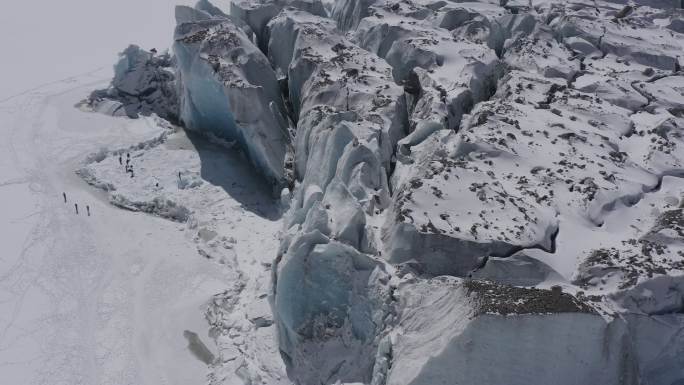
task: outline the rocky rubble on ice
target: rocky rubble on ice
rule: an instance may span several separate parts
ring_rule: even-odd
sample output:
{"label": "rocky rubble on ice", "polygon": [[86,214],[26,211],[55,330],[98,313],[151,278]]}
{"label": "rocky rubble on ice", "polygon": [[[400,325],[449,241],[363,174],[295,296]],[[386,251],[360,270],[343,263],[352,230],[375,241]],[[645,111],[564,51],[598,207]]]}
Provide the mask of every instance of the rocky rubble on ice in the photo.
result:
{"label": "rocky rubble on ice", "polygon": [[[377,0],[295,1],[239,0],[223,11],[203,0],[195,8],[178,7],[175,43],[179,122],[187,128],[237,143],[257,170],[282,191],[283,233],[270,266],[271,289],[260,280],[258,300],[247,298],[241,285],[217,297],[209,315],[223,358],[213,369],[213,382],[328,384],[340,383],[397,384],[475,383],[480,384],[676,384],[684,380],[682,357],[684,322],[684,82],[683,65],[684,13],[681,2],[645,0],[634,3],[598,1],[495,1]],[[169,204],[209,188],[201,178],[185,172],[174,190],[156,194],[127,193],[128,179],[103,173],[98,165],[112,160],[105,154],[82,171],[87,179],[121,197],[120,206],[166,215]],[[275,339],[288,379],[270,362],[276,350],[250,346],[240,338],[258,339],[261,332]],[[233,336],[247,322],[251,332]],[[190,223],[198,209],[187,207]],[[248,356],[246,367],[235,362]]]}
{"label": "rocky rubble on ice", "polygon": [[156,54],[145,50],[135,45],[131,45],[119,54],[119,60],[114,67],[114,77],[110,86],[106,89],[94,91],[82,104],[98,112],[114,116],[125,116],[136,118],[140,115],[147,115],[155,114],[172,122],[176,122],[178,118],[178,103],[176,91],[175,74],[173,59],[169,53]]}

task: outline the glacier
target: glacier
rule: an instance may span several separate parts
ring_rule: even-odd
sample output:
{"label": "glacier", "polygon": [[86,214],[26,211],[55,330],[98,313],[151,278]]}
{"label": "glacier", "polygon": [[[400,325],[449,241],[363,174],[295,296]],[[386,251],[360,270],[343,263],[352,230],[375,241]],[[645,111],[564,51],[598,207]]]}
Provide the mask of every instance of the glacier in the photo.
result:
{"label": "glacier", "polygon": [[218,17],[199,20],[181,13],[185,9],[179,5],[174,50],[178,62],[179,90],[179,118],[184,127],[210,133],[222,139],[237,141],[255,166],[270,182],[278,193],[287,183],[284,165],[290,139],[282,101],[275,76],[265,56],[252,44],[248,34],[229,19]]}
{"label": "glacier", "polygon": [[[239,144],[257,171],[265,176],[283,203],[283,226],[278,253],[273,256],[270,302],[276,342],[290,381],[297,384],[589,384],[680,384],[684,379],[682,359],[684,320],[684,149],[683,3],[676,1],[532,1],[340,0],[238,0],[225,11],[203,0],[194,7],[176,8],[173,81],[179,125]],[[135,71],[122,83],[123,71],[114,78],[113,89],[142,88],[149,75]],[[131,47],[127,63],[135,63],[137,53]]]}

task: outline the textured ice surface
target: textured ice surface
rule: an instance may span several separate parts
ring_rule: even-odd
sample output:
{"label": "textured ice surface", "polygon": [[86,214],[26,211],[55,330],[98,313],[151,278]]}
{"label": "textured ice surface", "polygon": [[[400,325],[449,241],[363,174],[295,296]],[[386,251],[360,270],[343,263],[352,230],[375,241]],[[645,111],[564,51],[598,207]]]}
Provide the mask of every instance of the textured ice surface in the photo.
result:
{"label": "textured ice surface", "polygon": [[269,0],[237,0],[231,2],[230,9],[230,14],[242,20],[250,26],[256,35],[256,40],[261,48],[265,49],[269,41],[269,31],[266,27],[267,23],[279,13],[284,8],[293,8],[302,10],[313,15],[326,16],[327,12],[321,0],[279,0],[275,1]]}
{"label": "textured ice surface", "polygon": [[[331,21],[296,10],[285,10],[268,23],[268,55],[287,87],[293,119],[297,124],[295,146],[297,184],[293,191],[276,277],[276,323],[282,332],[281,345],[295,379],[302,382],[364,381],[376,384],[493,383],[637,383],[650,379],[648,358],[637,355],[631,340],[638,325],[612,316],[639,305],[655,314],[678,312],[681,293],[656,275],[674,279],[681,274],[681,235],[677,233],[678,213],[670,203],[668,211],[652,214],[645,205],[659,200],[667,175],[681,176],[681,91],[678,56],[681,45],[666,11],[642,6],[623,18],[623,6],[610,3],[508,2],[504,8],[497,2],[381,2],[340,0],[334,4]],[[414,303],[391,297],[390,306],[380,306],[368,295],[372,313],[385,319],[375,327],[373,370],[347,371],[348,358],[320,361],[322,355],[346,357],[368,340],[359,338],[343,344],[346,354],[335,350],[353,328],[354,306],[289,288],[295,278],[317,283],[314,270],[331,264],[319,250],[330,242],[344,243],[377,263],[389,262],[390,288],[399,286]],[[388,83],[386,94],[406,107],[403,130],[387,130],[387,123],[372,131],[365,127],[369,93],[346,80],[368,75],[368,85]],[[325,304],[328,333],[325,338],[292,332],[291,291],[305,303]],[[370,149],[365,175],[386,175],[387,180],[365,177],[379,194],[371,207],[368,188],[349,190],[349,180],[338,178],[354,169],[349,145]],[[325,267],[332,294],[355,276],[365,277],[359,270]],[[477,279],[466,286],[433,277],[444,274]],[[358,293],[378,284],[364,279],[362,286],[347,286],[346,293]],[[310,267],[308,276],[290,264],[298,259]],[[393,116],[390,108],[372,121],[389,122]],[[323,369],[321,377],[311,377],[310,362]],[[380,149],[368,146],[368,138],[383,138]],[[538,286],[546,290],[514,289],[518,286]],[[557,294],[561,286],[578,295]],[[659,289],[632,289],[650,283]],[[596,251],[613,246],[619,253]],[[393,97],[394,83],[404,90]],[[492,362],[485,368],[471,363]],[[339,62],[353,70],[338,69]]]}
{"label": "textured ice surface", "polygon": [[289,141],[283,103],[275,75],[267,59],[251,41],[246,32],[230,19],[216,18],[191,22],[181,18],[176,30],[174,49],[178,63],[180,107],[180,120],[187,128],[210,133],[220,138],[237,141],[245,151],[257,170],[267,177],[275,187],[274,191],[285,185],[284,163]]}

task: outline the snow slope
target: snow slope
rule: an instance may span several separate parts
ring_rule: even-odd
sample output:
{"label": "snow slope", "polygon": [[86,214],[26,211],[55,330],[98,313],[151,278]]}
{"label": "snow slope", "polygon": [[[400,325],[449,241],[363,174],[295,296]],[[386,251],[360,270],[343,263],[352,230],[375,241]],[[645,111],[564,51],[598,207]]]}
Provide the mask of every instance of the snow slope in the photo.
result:
{"label": "snow slope", "polygon": [[[72,107],[99,79],[92,77],[54,84],[2,105],[2,126],[7,129],[3,164],[10,165],[17,174],[10,190],[3,191],[3,206],[20,208],[23,200],[27,205],[24,210],[4,217],[3,229],[12,229],[14,222],[24,223],[25,234],[3,234],[3,243],[10,242],[2,261],[3,324],[2,347],[3,378],[13,379],[12,383],[158,383],[162,381],[181,383],[204,376],[207,367],[189,356],[181,333],[183,329],[200,330],[205,327],[200,310],[208,295],[222,288],[222,275],[211,263],[197,264],[192,244],[177,236],[177,226],[156,218],[130,214],[114,209],[95,191],[85,189],[73,170],[83,156],[102,145],[119,145],[154,134],[159,129],[148,121],[130,122],[86,115]],[[186,366],[168,366],[167,362],[187,362]],[[75,215],[73,203],[80,204],[80,215]],[[68,203],[63,203],[61,193],[66,191]],[[86,205],[90,206],[91,217],[85,215]]]}

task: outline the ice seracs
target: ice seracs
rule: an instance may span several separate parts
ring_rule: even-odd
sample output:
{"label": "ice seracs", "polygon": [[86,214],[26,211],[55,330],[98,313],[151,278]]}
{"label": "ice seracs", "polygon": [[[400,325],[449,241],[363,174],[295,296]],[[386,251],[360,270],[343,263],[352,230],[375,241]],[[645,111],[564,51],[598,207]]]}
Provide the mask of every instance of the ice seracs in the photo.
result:
{"label": "ice seracs", "polygon": [[255,166],[274,186],[275,192],[287,184],[284,166],[289,143],[288,125],[276,77],[267,59],[252,42],[247,33],[232,21],[225,18],[213,18],[189,22],[187,17],[183,17],[176,28],[174,48],[178,65],[180,110],[179,119],[186,128],[210,133],[220,138],[237,141]]}
{"label": "ice seracs", "polygon": [[297,126],[295,145],[295,168],[298,179],[285,221],[287,230],[276,265],[274,305],[281,348],[294,380],[304,383],[327,382],[337,380],[348,382],[370,381],[378,335],[382,327],[388,293],[388,275],[382,263],[375,258],[377,243],[368,223],[388,205],[389,190],[387,178],[394,146],[403,133],[405,108],[402,90],[392,80],[390,67],[380,58],[360,48],[339,34],[333,22],[299,10],[284,10],[269,23],[269,54],[278,72],[286,76],[288,93]]}
{"label": "ice seracs", "polygon": [[178,100],[176,90],[176,83],[173,59],[169,53],[156,54],[145,50],[136,45],[131,45],[119,54],[119,60],[114,67],[114,76],[109,88],[95,91],[86,99],[86,104],[96,111],[115,116],[127,116],[133,118],[143,115],[155,114],[172,122],[176,122],[178,118]]}
{"label": "ice seracs", "polygon": [[265,50],[269,40],[269,31],[266,27],[267,23],[279,13],[284,8],[289,7],[302,10],[313,15],[322,16],[327,16],[327,12],[321,0],[280,0],[276,1],[268,0],[237,0],[231,2],[230,10],[230,14],[242,20],[250,26],[256,35],[256,40],[261,48]]}
{"label": "ice seracs", "polygon": [[204,0],[194,8],[179,8],[175,44],[180,122],[187,127],[238,142],[255,166],[280,192],[286,208],[280,249],[273,263],[272,318],[265,314],[263,301],[248,310],[247,321],[259,330],[274,327],[278,332],[278,347],[292,381],[301,384],[367,383],[372,385],[461,383],[672,384],[684,379],[680,363],[682,317],[684,262],[682,218],[684,100],[682,96],[682,14],[676,2],[646,0],[627,6],[621,2],[489,1],[476,2],[339,0],[334,2],[242,0],[234,2],[229,16]]}

